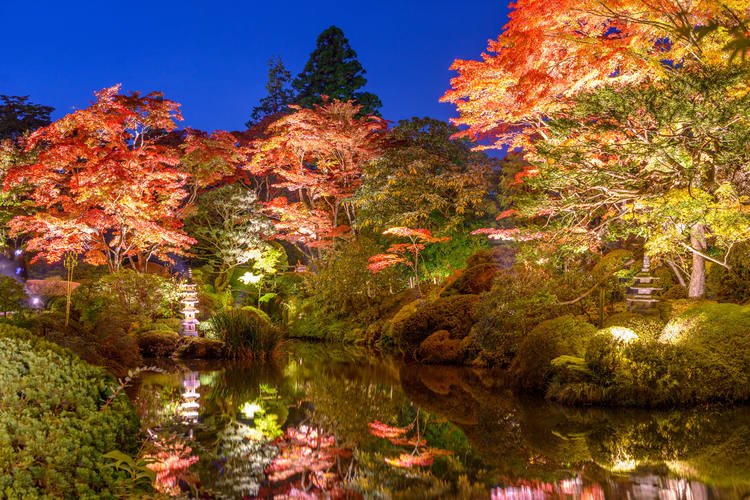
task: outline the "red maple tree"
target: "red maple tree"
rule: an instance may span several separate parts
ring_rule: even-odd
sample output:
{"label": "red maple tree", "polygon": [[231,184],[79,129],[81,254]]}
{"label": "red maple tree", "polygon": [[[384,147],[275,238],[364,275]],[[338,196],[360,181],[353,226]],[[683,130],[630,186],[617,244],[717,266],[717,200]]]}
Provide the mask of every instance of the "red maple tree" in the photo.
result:
{"label": "red maple tree", "polygon": [[295,112],[283,116],[268,126],[265,137],[255,142],[254,153],[249,168],[253,175],[272,175],[276,180],[274,187],[289,192],[289,197],[278,197],[266,205],[276,223],[281,237],[311,247],[329,245],[333,237],[347,232],[356,216],[353,206],[348,200],[361,183],[361,170],[364,163],[380,154],[387,123],[377,116],[356,117],[361,107],[350,102],[327,101],[310,109],[292,106]]}
{"label": "red maple tree", "polygon": [[14,217],[8,224],[13,234],[26,233],[31,235],[26,248],[49,262],[58,262],[67,251],[82,255],[91,265],[107,264],[111,272],[117,271],[126,259],[143,271],[151,257],[171,263],[171,255],[183,255],[194,241],[181,231],[183,211],[198,187],[217,180],[220,176],[216,160],[226,167],[229,159],[218,154],[229,154],[230,139],[221,132],[210,136],[189,133],[179,147],[165,139],[176,127],[176,121],[182,119],[177,103],[163,98],[161,93],[119,95],[119,85],[95,93],[96,99],[89,107],[67,115],[48,126],[33,132],[26,142],[28,151],[40,145],[44,148],[34,163],[17,165],[9,169],[5,182],[5,190],[24,183],[30,187],[29,197],[39,209],[34,215]]}

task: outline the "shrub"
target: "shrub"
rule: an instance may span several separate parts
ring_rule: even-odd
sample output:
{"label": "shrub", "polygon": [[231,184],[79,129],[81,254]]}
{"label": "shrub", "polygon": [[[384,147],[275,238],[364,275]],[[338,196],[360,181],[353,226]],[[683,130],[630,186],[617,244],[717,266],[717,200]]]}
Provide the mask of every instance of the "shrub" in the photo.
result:
{"label": "shrub", "polygon": [[177,310],[179,295],[177,284],[174,280],[153,274],[138,273],[128,268],[105,276],[98,281],[80,286],[73,293],[72,304],[83,323],[95,323],[104,319],[120,318],[127,319],[153,319],[173,316]]}
{"label": "shrub", "polygon": [[29,299],[24,289],[23,284],[11,277],[3,276],[0,275],[0,311],[4,316],[9,312],[15,312],[26,307],[26,301]]}
{"label": "shrub", "polygon": [[596,328],[592,325],[571,315],[568,315],[542,322],[527,335],[523,339],[519,346],[517,354],[510,367],[511,377],[515,387],[532,390],[543,390],[549,382],[551,372],[551,361],[559,356],[568,355],[579,356],[583,354],[586,342],[596,333]]}
{"label": "shrub", "polygon": [[498,366],[507,366],[515,355],[522,337],[538,324],[559,314],[559,308],[555,307],[557,300],[550,274],[539,268],[517,265],[510,269],[498,272],[492,289],[487,293],[482,295],[476,313],[478,319],[471,332],[482,351],[481,358],[490,364]]}
{"label": "shrub", "polygon": [[124,375],[129,369],[137,367],[142,361],[139,351],[137,339],[135,335],[129,333],[129,324],[121,318],[99,318],[96,323],[81,323],[73,319],[65,326],[65,313],[55,313],[49,312],[38,315],[32,329],[46,340],[70,349],[82,359],[92,364],[106,367],[112,373],[117,376]]}
{"label": "shrub", "polygon": [[716,265],[712,265],[707,271],[707,287],[715,292],[718,300],[728,301],[740,303],[747,303],[750,299],[750,243],[745,242],[735,247],[729,257],[728,263],[731,269]]}
{"label": "shrub", "polygon": [[283,339],[283,335],[281,331],[254,311],[245,309],[233,309],[214,314],[210,319],[208,330],[211,336],[225,343],[230,357],[235,358],[246,358],[261,359],[269,357]]}
{"label": "shrub", "polygon": [[452,338],[460,339],[467,336],[475,320],[474,309],[479,299],[478,295],[460,295],[449,297],[442,297],[420,308],[403,320],[392,325],[392,336],[397,345],[406,350],[411,352],[433,333],[439,330],[446,330],[450,332]]}
{"label": "shrub", "polygon": [[608,317],[604,323],[603,327],[616,327],[625,328],[632,331],[638,338],[646,340],[653,340],[657,338],[664,326],[664,322],[659,317],[649,316],[645,316],[641,314],[630,312],[621,312]]}
{"label": "shrub", "polygon": [[70,351],[40,339],[21,329],[0,325],[0,497],[9,498],[116,498],[115,493],[125,480],[125,475],[107,466],[111,461],[102,457],[115,449],[132,455],[137,449],[138,419],[127,397],[121,392],[106,405],[117,382],[103,371],[82,361]]}

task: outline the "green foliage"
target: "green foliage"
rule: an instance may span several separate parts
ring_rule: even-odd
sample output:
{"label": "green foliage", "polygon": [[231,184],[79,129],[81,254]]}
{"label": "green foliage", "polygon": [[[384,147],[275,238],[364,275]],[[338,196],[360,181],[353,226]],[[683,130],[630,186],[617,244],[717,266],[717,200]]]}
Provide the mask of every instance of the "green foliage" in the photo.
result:
{"label": "green foliage", "polygon": [[292,87],[298,92],[294,100],[296,104],[306,107],[322,103],[322,95],[334,100],[345,101],[353,100],[358,105],[362,106],[361,115],[375,114],[382,104],[378,97],[372,93],[357,91],[368,82],[364,77],[365,71],[357,58],[356,52],[351,48],[341,29],[335,26],[331,26],[325,30],[318,36],[316,49],[312,53],[302,72],[292,81]]}
{"label": "green foliage", "polygon": [[128,269],[124,269],[112,274],[106,275],[96,282],[80,285],[74,292],[72,298],[73,308],[79,313],[81,323],[90,325],[104,320],[118,319],[122,320],[153,319],[172,316],[176,313],[179,303],[179,292],[177,284],[174,280],[153,274],[141,273]]}
{"label": "green foliage", "polygon": [[245,359],[264,359],[270,357],[283,339],[283,335],[281,331],[258,314],[251,310],[243,309],[232,309],[214,314],[208,321],[209,325],[208,332],[211,337],[218,339],[225,343],[230,357]]}
{"label": "green foliage", "polygon": [[82,359],[92,364],[104,366],[112,373],[119,375],[125,373],[129,369],[139,365],[142,361],[135,335],[129,333],[129,321],[114,317],[110,319],[103,315],[95,323],[81,322],[74,318],[65,327],[65,314],[58,312],[47,312],[37,316],[31,329],[49,341],[70,349]]}
{"label": "green foliage", "polygon": [[309,280],[306,285],[307,292],[317,313],[334,320],[345,319],[364,325],[379,318],[381,314],[380,305],[386,302],[393,289],[397,290],[403,286],[403,281],[396,281],[397,273],[392,267],[374,274],[367,268],[369,257],[381,252],[380,246],[372,239],[366,236],[361,236],[356,240],[342,243],[326,255],[325,261],[321,263],[317,274],[309,276]]}
{"label": "green foliage", "polygon": [[498,271],[492,289],[481,297],[477,311],[477,322],[474,326],[471,333],[482,350],[481,358],[490,364],[500,366],[508,366],[517,352],[522,338],[538,324],[559,314],[556,294],[559,290],[549,273],[541,268],[518,264],[510,269]]}
{"label": "green foliage", "polygon": [[729,255],[728,263],[730,269],[717,265],[713,265],[708,269],[707,286],[715,291],[717,299],[723,301],[729,301],[737,303],[745,303],[750,301],[750,244],[744,243],[736,246]]}
{"label": "green foliage", "polygon": [[623,312],[612,315],[606,318],[603,325],[605,327],[622,327],[631,330],[638,338],[646,340],[653,340],[657,338],[664,326],[664,322],[657,316],[645,316],[641,314],[630,312]]}
{"label": "green foliage", "polygon": [[0,276],[0,312],[4,315],[10,312],[19,311],[26,308],[26,303],[28,297],[24,289],[23,284],[11,277],[4,276]]}
{"label": "green foliage", "polygon": [[102,370],[85,363],[70,351],[40,339],[23,330],[0,324],[0,452],[0,496],[7,498],[115,498],[120,488],[128,479],[125,474],[111,469],[104,455],[114,449],[133,454],[137,449],[138,419],[127,397],[120,393],[105,407],[107,399],[111,397],[116,381]]}
{"label": "green foliage", "polygon": [[532,390],[544,390],[549,382],[552,373],[551,364],[552,360],[564,355],[579,356],[583,354],[586,341],[597,331],[594,326],[580,319],[569,315],[541,322],[523,338],[518,347],[518,351],[510,367],[514,387]]}
{"label": "green foliage", "polygon": [[291,104],[293,100],[293,94],[289,86],[291,82],[291,73],[287,70],[282,61],[280,56],[273,56],[268,61],[268,78],[266,86],[267,96],[260,100],[260,105],[253,108],[250,119],[245,125],[249,128],[258,123],[265,117],[273,115],[288,110],[287,105]]}
{"label": "green foliage", "polygon": [[419,308],[405,319],[392,324],[391,334],[397,346],[408,352],[412,352],[430,335],[440,330],[448,330],[452,338],[460,339],[467,336],[475,320],[475,308],[480,298],[475,295],[458,295],[460,296],[442,297]]}
{"label": "green foliage", "polygon": [[490,248],[487,239],[471,235],[467,232],[453,232],[445,234],[452,239],[437,245],[429,245],[420,254],[424,269],[420,269],[420,276],[429,277],[445,278],[457,269],[463,268],[467,259],[475,253]]}
{"label": "green foliage", "polygon": [[128,482],[122,485],[118,494],[123,497],[131,497],[136,496],[140,493],[151,491],[156,480],[156,472],[148,468],[148,464],[154,462],[141,457],[134,458],[118,450],[114,450],[102,456],[112,460],[110,466],[117,470],[125,472],[129,478]]}
{"label": "green foliage", "polygon": [[264,240],[273,233],[273,226],[267,217],[261,214],[256,193],[241,183],[237,182],[205,191],[197,197],[195,211],[185,220],[187,233],[198,241],[191,250],[198,260],[208,265],[215,277],[212,285],[221,292],[228,285],[234,269],[239,266],[261,261],[267,253],[276,249],[268,245]]}
{"label": "green foliage", "polygon": [[457,232],[468,227],[471,223],[484,216],[488,198],[488,175],[501,163],[480,152],[471,151],[474,144],[465,139],[451,139],[459,130],[448,123],[429,118],[413,118],[409,120],[402,120],[389,133],[390,146],[383,156],[365,166],[363,183],[355,197],[360,225],[381,228],[398,226],[427,228],[437,232]]}

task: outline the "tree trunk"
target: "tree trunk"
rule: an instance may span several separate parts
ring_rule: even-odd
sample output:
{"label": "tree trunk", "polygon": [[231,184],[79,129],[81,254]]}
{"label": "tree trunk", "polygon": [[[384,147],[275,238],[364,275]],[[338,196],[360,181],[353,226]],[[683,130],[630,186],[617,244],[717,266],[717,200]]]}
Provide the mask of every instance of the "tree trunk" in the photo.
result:
{"label": "tree trunk", "polygon": [[[696,252],[692,252],[692,267],[690,281],[688,289],[688,297],[692,299],[697,299],[702,298],[705,294],[705,259]],[[703,224],[698,223],[691,227],[690,241],[691,247],[701,252],[706,252],[705,229]]]}

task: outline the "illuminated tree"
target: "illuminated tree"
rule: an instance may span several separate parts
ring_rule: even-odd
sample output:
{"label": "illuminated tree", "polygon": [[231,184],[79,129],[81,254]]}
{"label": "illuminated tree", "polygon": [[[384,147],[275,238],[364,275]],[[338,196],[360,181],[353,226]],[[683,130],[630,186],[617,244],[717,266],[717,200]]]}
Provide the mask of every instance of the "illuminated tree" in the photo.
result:
{"label": "illuminated tree", "polygon": [[417,225],[443,231],[462,228],[469,219],[483,215],[486,207],[489,175],[501,163],[481,153],[470,151],[473,144],[464,139],[450,139],[459,130],[444,122],[428,118],[403,120],[389,132],[385,154],[364,166],[363,183],[356,195],[355,205],[359,211],[359,224],[380,227]]}
{"label": "illuminated tree", "polygon": [[421,251],[425,249],[425,244],[444,242],[449,241],[449,237],[438,238],[433,236],[431,232],[427,229],[413,229],[406,227],[392,227],[383,232],[384,235],[391,235],[409,239],[409,243],[397,243],[390,246],[385,253],[375,255],[369,258],[369,263],[368,267],[374,274],[388,267],[401,263],[405,265],[413,272],[417,289],[420,295],[422,294],[419,282],[419,264]]}
{"label": "illuminated tree", "polygon": [[[26,248],[50,262],[58,262],[67,251],[83,255],[90,264],[107,264],[111,272],[118,270],[126,259],[143,271],[152,257],[171,263],[171,255],[184,254],[194,240],[181,231],[183,211],[196,185],[211,180],[216,174],[201,168],[201,160],[192,165],[198,170],[181,169],[181,150],[167,142],[160,143],[181,118],[177,103],[164,99],[160,93],[119,95],[119,85],[96,93],[96,101],[89,107],[67,115],[53,123],[32,133],[25,144],[27,152],[43,144],[44,148],[35,161],[9,167],[5,181],[5,190],[27,185],[30,189],[29,196],[39,211],[32,215],[19,215],[8,223],[12,234],[29,233],[31,237]],[[196,145],[189,140],[184,154],[189,156],[207,144],[198,136]]]}
{"label": "illuminated tree", "polygon": [[604,239],[635,233],[643,237],[649,254],[666,256],[688,251],[692,260],[689,296],[703,296],[706,258],[726,265],[726,259],[709,256],[709,244],[727,250],[747,237],[742,205],[746,160],[743,148],[746,108],[742,100],[747,91],[746,65],[735,63],[744,56],[745,8],[737,3],[703,2],[699,3],[571,0],[551,3],[519,2],[508,26],[481,61],[456,61],[454,68],[460,72],[444,99],[457,104],[468,136],[493,140],[496,145],[523,146],[530,164],[516,179],[531,187],[531,197],[518,210],[532,222],[525,229],[481,230],[499,239],[539,238],[597,249]]}
{"label": "illuminated tree", "polygon": [[[284,116],[269,126],[267,137],[257,142],[250,168],[253,175],[271,172],[278,181],[274,187],[289,191],[291,199],[279,197],[266,205],[284,239],[310,247],[330,244],[334,237],[347,232],[356,217],[355,208],[350,199],[357,188],[361,185],[363,164],[381,154],[383,136],[387,125],[384,120],[373,116],[358,118],[360,107],[348,102],[328,102],[310,109],[291,106],[295,113]],[[348,224],[342,224],[344,218]]]}
{"label": "illuminated tree", "polygon": [[259,259],[266,245],[265,241],[273,232],[273,227],[268,218],[260,213],[260,207],[255,193],[241,183],[236,183],[208,190],[198,196],[194,213],[186,218],[186,232],[197,241],[190,252],[204,262],[208,263],[216,275],[215,286],[217,290],[223,290],[229,282],[233,272],[237,267]]}

